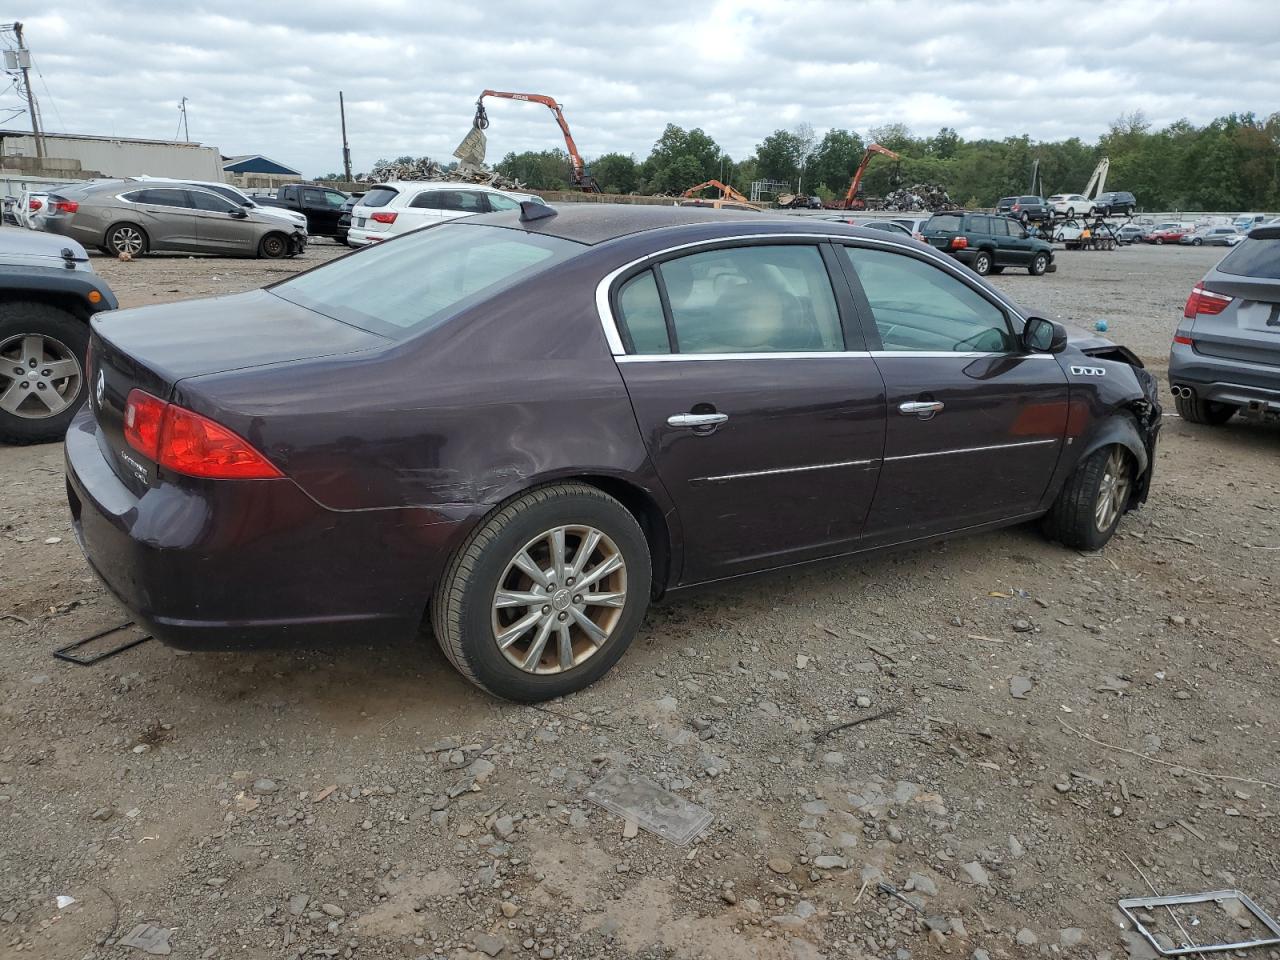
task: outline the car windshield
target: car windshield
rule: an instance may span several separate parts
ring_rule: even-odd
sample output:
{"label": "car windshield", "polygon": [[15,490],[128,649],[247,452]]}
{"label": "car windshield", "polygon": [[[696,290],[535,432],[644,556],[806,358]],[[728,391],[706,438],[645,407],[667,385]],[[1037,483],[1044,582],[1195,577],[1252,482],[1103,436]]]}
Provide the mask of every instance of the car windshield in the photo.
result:
{"label": "car windshield", "polygon": [[407,233],[399,238],[334,261],[269,288],[276,296],[340,321],[382,335],[400,339],[430,330],[461,310],[584,250],[577,242],[502,228],[461,224],[444,224]]}
{"label": "car windshield", "polygon": [[1270,279],[1280,279],[1280,231],[1268,230],[1265,237],[1249,237],[1236,245],[1217,267],[1219,272],[1237,276],[1245,276]]}

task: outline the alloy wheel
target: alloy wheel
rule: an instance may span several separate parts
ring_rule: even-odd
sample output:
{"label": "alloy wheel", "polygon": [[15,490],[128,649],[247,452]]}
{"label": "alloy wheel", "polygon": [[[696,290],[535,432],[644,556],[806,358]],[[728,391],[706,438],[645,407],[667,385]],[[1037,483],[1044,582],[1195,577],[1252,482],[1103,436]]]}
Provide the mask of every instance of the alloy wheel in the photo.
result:
{"label": "alloy wheel", "polygon": [[1129,461],[1125,452],[1118,446],[1113,448],[1104,466],[1095,506],[1095,525],[1098,531],[1104,533],[1109,531],[1125,508],[1129,498],[1130,486]]}
{"label": "alloy wheel", "polygon": [[123,226],[115,229],[111,236],[111,245],[118,254],[127,254],[132,257],[140,254],[144,246],[144,240],[140,231],[130,226]]}
{"label": "alloy wheel", "polygon": [[493,639],[508,662],[525,672],[539,674],[558,674],[584,663],[607,643],[620,621],[627,598],[627,565],[619,548],[607,534],[589,525],[571,525],[554,527],[531,539],[512,557],[499,580],[492,602]]}
{"label": "alloy wheel", "polygon": [[79,397],[83,376],[80,361],[66,344],[56,338],[40,334],[20,334],[0,341],[0,410],[23,419],[34,420],[45,419],[61,413]]}

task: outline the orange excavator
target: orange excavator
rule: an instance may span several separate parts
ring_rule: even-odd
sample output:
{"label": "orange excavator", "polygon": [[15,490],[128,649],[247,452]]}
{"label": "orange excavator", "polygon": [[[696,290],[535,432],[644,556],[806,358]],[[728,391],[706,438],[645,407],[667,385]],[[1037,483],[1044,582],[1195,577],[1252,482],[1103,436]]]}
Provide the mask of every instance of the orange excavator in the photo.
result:
{"label": "orange excavator", "polygon": [[861,161],[857,167],[843,201],[838,205],[838,209],[865,209],[865,202],[858,195],[863,177],[871,161],[876,154],[882,155],[896,161],[901,160],[900,155],[876,143],[871,143],[867,147]]}
{"label": "orange excavator", "polygon": [[483,103],[484,97],[495,97],[542,104],[552,111],[563,134],[571,162],[575,184],[584,192],[599,193],[600,189],[591,175],[576,146],[560,106],[554,98],[543,95],[484,90],[477,101],[473,127],[483,130],[487,128],[489,123]]}
{"label": "orange excavator", "polygon": [[712,187],[717,188],[722,194],[716,199],[725,200],[730,200],[741,203],[751,203],[748,198],[730,186],[717,180],[712,179],[687,189],[682,195],[683,198],[691,198],[704,189]]}

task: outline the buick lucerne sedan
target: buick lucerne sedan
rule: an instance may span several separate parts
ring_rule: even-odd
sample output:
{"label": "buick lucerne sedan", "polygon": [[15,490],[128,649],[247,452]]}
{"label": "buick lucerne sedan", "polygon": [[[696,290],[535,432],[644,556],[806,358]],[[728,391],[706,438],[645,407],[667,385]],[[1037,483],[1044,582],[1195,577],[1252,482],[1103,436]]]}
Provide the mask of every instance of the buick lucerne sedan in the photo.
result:
{"label": "buick lucerne sedan", "polygon": [[1147,494],[1160,418],[1155,382],[1125,348],[1029,314],[955,260],[909,238],[827,222],[680,207],[526,206],[435,226],[362,250],[265,289],[239,295],[120,311],[94,320],[87,379],[90,398],[66,437],[68,497],[77,535],[93,570],[159,639],[186,650],[305,645],[330,635],[362,642],[415,635],[427,621],[451,663],[468,679],[498,696],[533,702],[579,689],[605,674],[633,640],[650,601],[672,590],[780,567],[1040,519],[1048,536],[1076,549],[1099,549]]}

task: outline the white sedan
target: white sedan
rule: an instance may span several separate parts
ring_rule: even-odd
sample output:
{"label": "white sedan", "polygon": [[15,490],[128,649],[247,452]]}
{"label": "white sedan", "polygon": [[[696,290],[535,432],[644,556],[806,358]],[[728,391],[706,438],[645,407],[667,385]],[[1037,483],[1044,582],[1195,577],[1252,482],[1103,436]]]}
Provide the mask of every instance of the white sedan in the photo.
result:
{"label": "white sedan", "polygon": [[347,239],[350,246],[357,247],[389,239],[398,235],[447,220],[472,215],[516,208],[522,201],[545,202],[536,195],[508,192],[481,185],[456,182],[399,181],[373,184],[351,210],[351,224]]}
{"label": "white sedan", "polygon": [[1096,203],[1080,194],[1061,194],[1048,197],[1048,203],[1054,215],[1070,217],[1092,215],[1096,209]]}

